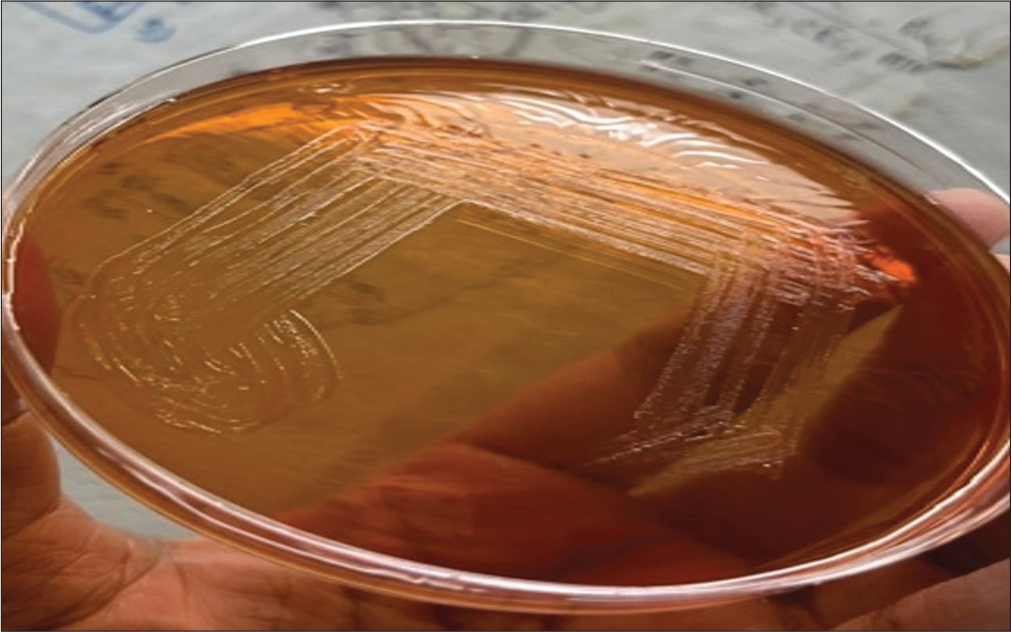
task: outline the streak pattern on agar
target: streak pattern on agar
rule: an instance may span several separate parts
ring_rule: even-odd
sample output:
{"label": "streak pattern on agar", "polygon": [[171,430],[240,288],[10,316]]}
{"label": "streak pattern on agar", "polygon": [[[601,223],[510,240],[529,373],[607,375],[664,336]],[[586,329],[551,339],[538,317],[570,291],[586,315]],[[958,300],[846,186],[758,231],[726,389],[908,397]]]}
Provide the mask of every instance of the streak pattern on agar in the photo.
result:
{"label": "streak pattern on agar", "polygon": [[[384,125],[366,122],[338,127],[260,170],[183,220],[103,264],[72,309],[93,356],[126,386],[160,393],[154,415],[168,424],[217,432],[249,428],[277,420],[332,393],[340,380],[334,355],[314,328],[291,307],[452,210],[464,207],[484,220],[594,251],[634,266],[643,261],[688,271],[705,279],[704,287],[653,390],[638,409],[628,429],[584,466],[589,471],[605,472],[632,466],[655,473],[671,462],[676,449],[682,471],[776,465],[793,452],[801,423],[792,397],[775,397],[817,377],[820,363],[848,330],[856,305],[888,291],[895,280],[870,263],[873,253],[850,224],[815,220],[787,208],[729,198],[657,175],[643,176],[598,166],[591,161],[525,144],[417,124]],[[785,325],[791,336],[768,353],[769,340]],[[242,401],[245,405],[221,407],[223,401]]]}

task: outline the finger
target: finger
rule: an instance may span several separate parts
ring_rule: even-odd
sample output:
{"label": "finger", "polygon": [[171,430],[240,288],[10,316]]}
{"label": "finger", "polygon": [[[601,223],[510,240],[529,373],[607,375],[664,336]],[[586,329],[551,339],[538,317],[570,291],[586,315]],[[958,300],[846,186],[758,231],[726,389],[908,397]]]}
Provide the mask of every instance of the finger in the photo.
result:
{"label": "finger", "polygon": [[627,430],[637,409],[655,386],[656,380],[682,333],[683,313],[675,312],[634,335],[617,347],[577,363],[520,393],[459,434],[459,440],[507,455],[545,465],[562,466],[577,464],[597,453],[616,436]]}
{"label": "finger", "polygon": [[941,570],[921,558],[913,558],[878,569],[811,587],[800,591],[775,598],[788,616],[799,624],[793,629],[828,629],[868,612],[889,606],[907,596],[953,578],[953,574]]}
{"label": "finger", "polygon": [[[380,475],[329,500],[325,505],[286,513],[278,518],[288,524],[356,546],[427,563],[477,572],[534,579],[557,579],[567,574],[602,583],[657,584],[699,581],[737,574],[746,569],[741,561],[691,542],[658,525],[638,509],[632,500],[610,487],[585,481],[556,470],[458,442],[446,442],[432,447]],[[621,564],[621,572],[594,574],[594,569],[626,559],[636,558],[639,564]]]}
{"label": "finger", "polygon": [[[153,564],[151,547],[98,523],[61,496],[57,463],[49,438],[30,413],[24,412],[17,393],[5,374],[2,380],[4,411],[2,446],[3,623],[5,628],[34,629],[66,625],[102,608],[124,587]],[[24,341],[42,368],[49,368],[55,357],[59,313],[42,254],[31,240],[25,239],[19,243],[11,306]]]}
{"label": "finger", "polygon": [[12,297],[12,309],[22,337],[40,365],[44,367],[51,366],[55,356],[60,317],[55,295],[49,279],[48,269],[41,251],[32,239],[24,238],[18,243]]}
{"label": "finger", "polygon": [[[648,499],[671,522],[679,519],[674,508],[692,506],[691,522],[681,525],[693,536],[705,542],[706,533],[729,533],[740,550],[765,550],[770,556],[791,554],[839,531],[840,525],[852,524],[889,510],[887,503],[899,499],[933,477],[948,477],[964,456],[952,452],[959,446],[966,450],[988,430],[984,422],[973,426],[962,422],[980,418],[998,397],[1003,370],[975,315],[979,313],[971,288],[960,282],[952,268],[930,266],[918,271],[917,285],[906,295],[901,314],[884,335],[886,340],[860,365],[856,366],[821,411],[804,422],[804,433],[796,456],[776,481],[743,471],[721,471]],[[739,521],[740,514],[754,517],[745,525]],[[931,461],[931,455],[944,454],[942,461]],[[729,516],[724,509],[728,506],[736,509]]]}
{"label": "finger", "polygon": [[[957,415],[969,418],[986,415],[985,406],[999,395],[1003,378],[991,351],[992,345],[976,316],[978,309],[971,291],[948,278],[922,279],[888,332],[886,340],[835,395],[821,414],[809,423],[807,446],[821,463],[840,473],[868,482],[881,482],[891,479],[928,453],[928,447],[943,439],[944,432],[957,430],[952,425]],[[961,429],[962,435],[983,430],[965,424]]]}
{"label": "finger", "polygon": [[841,630],[1009,630],[1009,605],[1011,601],[1011,591],[1009,587],[1009,562],[1004,561],[962,577],[950,580],[909,596],[892,605],[856,618],[836,628]]}
{"label": "finger", "polygon": [[1011,543],[1011,517],[1007,511],[976,530],[926,554],[926,558],[938,567],[957,574],[966,574],[993,564],[1009,556],[1009,543]]}
{"label": "finger", "polygon": [[60,495],[56,462],[47,436],[29,414],[24,414],[2,427],[3,515],[3,624],[5,629],[47,629],[69,624],[102,609],[124,588],[154,565],[157,548],[151,543],[135,539],[98,523]]}
{"label": "finger", "polygon": [[950,189],[931,193],[930,197],[943,209],[962,223],[986,244],[996,243],[1008,235],[1011,230],[1011,216],[1005,203],[991,194],[971,189]]}
{"label": "finger", "polygon": [[[798,461],[775,482],[748,472],[728,472],[706,477],[705,484],[689,485],[642,499],[670,523],[688,527],[675,508],[693,507],[692,522],[703,526],[691,535],[704,540],[706,532],[732,531],[740,546],[792,552],[876,509],[877,499],[888,498],[888,491],[869,495],[864,482],[884,482],[909,471],[913,461],[927,452],[924,448],[942,441],[946,430],[958,430],[948,422],[999,387],[1000,374],[978,360],[988,357],[971,317],[976,311],[970,292],[943,270],[920,276],[920,286],[908,295],[906,309],[887,344],[847,383],[822,416],[814,420],[802,450],[811,452],[821,467]],[[621,352],[593,359],[525,393],[462,436],[491,449],[553,465],[570,465],[595,446],[607,445],[613,436],[625,430],[681,335],[683,321],[675,317],[628,342]],[[983,236],[997,236],[1002,208],[971,192],[955,192],[943,197],[947,204],[971,204],[973,214],[968,223]],[[787,524],[772,519],[767,529],[759,525],[727,526],[721,507],[738,506],[738,515],[770,516],[794,514],[798,504],[810,509]],[[641,372],[629,371],[630,366],[643,367]],[[939,301],[946,310],[934,309]],[[634,361],[618,362],[620,356]]]}
{"label": "finger", "polygon": [[[286,520],[303,528],[367,548],[433,563],[490,573],[553,575],[594,549],[598,560],[616,560],[617,550],[609,551],[579,529],[608,533],[620,549],[636,539],[642,541],[659,526],[648,521],[616,520],[616,516],[637,516],[639,511],[633,502],[600,487],[543,467],[575,463],[627,428],[681,336],[684,318],[676,313],[612,351],[588,359],[527,390],[456,437],[450,444],[436,446],[337,498],[325,506],[287,515]],[[810,490],[810,477],[797,483]],[[682,560],[692,557],[682,552]]]}
{"label": "finger", "polygon": [[[55,507],[59,499],[59,483],[55,458],[48,440],[41,428],[23,414],[24,406],[16,390],[5,373],[2,378],[3,414],[3,536],[21,529]],[[12,307],[21,335],[41,366],[47,367],[52,364],[55,354],[59,315],[42,253],[30,239],[22,239],[18,246],[12,300]]]}
{"label": "finger", "polygon": [[[3,425],[2,442],[3,538],[7,537],[24,529],[55,509],[60,499],[58,472],[54,453],[45,432],[26,414],[21,414]],[[5,403],[14,397],[8,382],[4,378],[3,385]]]}
{"label": "finger", "polygon": [[[526,390],[462,433],[462,439],[500,452],[546,464],[569,467],[592,461],[614,448],[614,439],[632,427],[636,411],[655,388],[661,370],[675,348],[684,329],[687,313],[678,313],[634,336],[616,350],[588,359]],[[980,237],[986,240],[999,239],[1007,230],[1007,212],[1001,201],[982,192],[963,189],[938,192],[932,196],[939,205],[957,216]],[[756,399],[782,351],[780,347],[770,348],[754,358],[736,405],[735,412],[743,411]],[[859,305],[850,326],[853,330],[895,306],[896,296],[881,294],[870,298]],[[880,229],[888,239],[908,240],[908,227],[891,226],[892,217],[881,219],[871,212],[870,219],[884,225]],[[615,482],[635,479],[640,473],[635,467],[627,466],[604,477]],[[777,326],[788,332],[791,322],[785,322]],[[647,467],[644,459],[639,459],[641,467]]]}
{"label": "finger", "polygon": [[[975,432],[977,442],[987,429],[958,421],[987,415],[986,407],[998,398],[1003,385],[1002,371],[985,323],[980,318],[982,310],[975,285],[966,283],[956,266],[938,266],[931,254],[906,241],[892,240],[914,264],[917,280],[881,344],[808,425],[805,445],[819,463],[840,475],[858,481],[881,483],[895,478],[931,453],[929,447],[952,438],[952,447],[966,444],[965,439],[947,435]],[[1007,229],[1007,208],[1000,201],[975,191],[957,190],[933,194],[956,216],[963,219],[983,239],[1001,238]]]}

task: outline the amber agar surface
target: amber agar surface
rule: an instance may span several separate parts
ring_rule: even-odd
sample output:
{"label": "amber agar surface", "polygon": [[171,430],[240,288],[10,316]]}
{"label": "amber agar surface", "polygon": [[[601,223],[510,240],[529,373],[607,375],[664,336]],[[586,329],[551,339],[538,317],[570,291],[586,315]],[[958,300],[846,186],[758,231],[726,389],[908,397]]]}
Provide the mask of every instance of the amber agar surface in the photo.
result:
{"label": "amber agar surface", "polygon": [[[935,207],[864,167],[799,136],[707,101],[634,83],[554,69],[480,62],[397,60],[311,65],[230,80],[183,97],[113,131],[61,165],[30,200],[25,236],[42,251],[62,317],[53,377],[89,415],[134,448],[177,475],[230,501],[338,540],[425,562],[516,577],[609,583],[669,583],[722,577],[801,560],[875,537],[939,499],[1007,429],[996,425],[1008,340],[987,293],[992,282]],[[636,558],[638,549],[670,540],[670,554]]]}

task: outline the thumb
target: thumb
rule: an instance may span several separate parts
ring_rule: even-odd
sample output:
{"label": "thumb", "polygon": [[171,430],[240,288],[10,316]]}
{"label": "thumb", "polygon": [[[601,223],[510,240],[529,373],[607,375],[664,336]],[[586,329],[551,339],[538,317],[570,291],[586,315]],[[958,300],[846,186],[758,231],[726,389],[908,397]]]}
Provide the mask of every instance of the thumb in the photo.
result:
{"label": "thumb", "polygon": [[836,630],[1009,630],[1009,606],[1011,599],[1009,588],[1009,561],[1005,560],[965,576],[947,581],[906,597],[887,607],[858,617],[836,628]]}
{"label": "thumb", "polygon": [[[108,606],[116,595],[149,571],[159,559],[160,549],[156,543],[134,538],[98,523],[60,494],[56,460],[47,436],[29,413],[23,413],[5,422],[2,429],[2,484],[3,530],[2,559],[3,629],[50,629],[72,624]],[[13,391],[5,378],[3,386],[5,403]]]}
{"label": "thumb", "polygon": [[[44,432],[26,415],[20,397],[5,374],[2,378],[3,502],[3,539],[22,529],[56,507],[60,499],[58,474],[54,452]],[[12,309],[24,342],[40,364],[47,367],[53,364],[59,324],[59,312],[43,254],[35,242],[24,237],[18,244],[12,296]]]}
{"label": "thumb", "polygon": [[4,376],[2,386],[4,421],[2,431],[2,532],[4,540],[56,509],[60,500],[58,472],[54,453],[45,433],[30,417],[17,409],[18,397],[9,381]]}
{"label": "thumb", "polygon": [[[109,604],[113,597],[153,566],[160,553],[155,545],[108,528],[95,521],[61,495],[56,457],[46,433],[31,415],[25,411],[14,387],[4,374],[2,381],[3,418],[2,451],[3,629],[30,629],[59,627],[84,618]],[[29,239],[20,242],[12,296],[12,309],[24,342],[40,366],[51,366],[55,353],[59,314],[42,253]]]}

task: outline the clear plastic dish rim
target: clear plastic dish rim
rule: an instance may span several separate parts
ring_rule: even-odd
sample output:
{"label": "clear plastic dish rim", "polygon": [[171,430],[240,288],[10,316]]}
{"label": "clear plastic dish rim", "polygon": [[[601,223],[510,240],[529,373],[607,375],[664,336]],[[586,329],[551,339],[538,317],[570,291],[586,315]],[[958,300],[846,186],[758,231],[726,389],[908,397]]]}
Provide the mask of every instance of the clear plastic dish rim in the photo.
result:
{"label": "clear plastic dish rim", "polygon": [[[116,90],[68,120],[43,141],[4,193],[2,326],[4,369],[37,417],[69,449],[103,477],[144,504],[202,534],[275,561],[363,589],[450,605],[529,613],[627,613],[695,608],[789,591],[879,568],[908,558],[971,531],[1009,508],[1008,446],[1007,442],[958,489],[907,523],[874,541],[808,562],[733,578],[686,584],[650,586],[603,586],[516,579],[429,565],[350,546],[285,525],[218,498],[178,478],[113,437],[57,388],[26,346],[12,311],[13,274],[20,227],[15,221],[18,205],[49,169],[82,144],[187,89],[161,85],[197,70],[266,47],[338,37],[371,36],[383,31],[421,32],[443,29],[518,31],[550,37],[572,37],[632,46],[704,61],[713,67],[762,75],[767,87],[785,88],[792,100],[778,99],[794,108],[799,94],[811,103],[830,102],[835,116],[816,114],[825,119],[871,120],[911,147],[925,152],[976,180],[980,186],[1007,201],[1006,194],[950,152],[896,122],[819,89],[779,74],[720,56],[640,38],[578,28],[485,21],[439,20],[407,20],[391,22],[364,22],[287,32],[212,51],[151,73]],[[500,59],[504,56],[454,51],[427,56]],[[700,77],[735,88],[748,88],[710,76]],[[520,61],[559,64],[556,60],[539,60],[520,57]],[[345,59],[340,53],[306,60]],[[395,57],[418,56],[418,51],[399,53]],[[582,69],[609,71],[584,65]]]}

